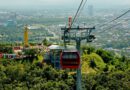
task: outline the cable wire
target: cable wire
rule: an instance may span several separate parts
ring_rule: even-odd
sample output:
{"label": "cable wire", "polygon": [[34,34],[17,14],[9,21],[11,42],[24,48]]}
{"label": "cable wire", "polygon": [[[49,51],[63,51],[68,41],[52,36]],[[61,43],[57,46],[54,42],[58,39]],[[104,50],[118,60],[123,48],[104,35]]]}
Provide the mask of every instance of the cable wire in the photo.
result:
{"label": "cable wire", "polygon": [[78,8],[73,20],[70,27],[72,27],[72,25],[73,25],[78,14],[82,5],[84,0],[82,0]]}
{"label": "cable wire", "polygon": [[125,15],[130,12],[130,9],[128,10],[119,16],[108,22],[99,26],[100,27],[106,26],[108,24],[114,21],[115,21]]}
{"label": "cable wire", "polygon": [[121,24],[122,23],[117,23],[119,24],[113,25],[113,26],[106,29],[100,32],[101,33],[102,33],[115,27]]}
{"label": "cable wire", "polygon": [[[115,27],[122,24],[120,23],[122,22],[118,23],[114,25],[113,26],[106,29],[100,32],[101,33],[105,32],[106,31]],[[128,19],[124,19],[124,21],[129,21],[130,19],[129,17]]]}
{"label": "cable wire", "polygon": [[[79,17],[84,8],[84,7],[86,4],[88,0],[85,0],[85,1],[82,7],[81,8],[80,12],[78,13],[77,17]],[[75,23],[77,20],[78,19],[75,19]]]}

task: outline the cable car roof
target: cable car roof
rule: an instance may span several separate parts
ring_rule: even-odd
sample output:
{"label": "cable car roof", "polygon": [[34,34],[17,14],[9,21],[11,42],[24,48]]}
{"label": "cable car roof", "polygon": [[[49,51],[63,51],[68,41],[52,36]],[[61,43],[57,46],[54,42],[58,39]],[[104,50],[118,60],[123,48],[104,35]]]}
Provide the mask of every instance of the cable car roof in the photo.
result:
{"label": "cable car roof", "polygon": [[57,45],[52,45],[47,48],[51,49],[64,49],[64,47]]}
{"label": "cable car roof", "polygon": [[63,52],[79,52],[75,49],[64,49]]}

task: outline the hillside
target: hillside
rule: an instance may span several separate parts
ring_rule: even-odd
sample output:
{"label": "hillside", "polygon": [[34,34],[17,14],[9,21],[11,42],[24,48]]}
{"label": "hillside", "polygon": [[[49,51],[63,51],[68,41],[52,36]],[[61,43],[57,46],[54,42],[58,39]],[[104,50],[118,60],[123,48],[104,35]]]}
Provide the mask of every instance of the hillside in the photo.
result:
{"label": "hillside", "polygon": [[[23,89],[27,90],[31,89],[32,90],[42,90],[40,89],[47,90],[51,90],[55,88],[55,90],[75,90],[76,84],[75,85],[76,76],[74,73],[70,74],[68,73],[71,71],[67,70],[58,70],[54,68],[50,65],[45,64],[42,64],[42,67],[35,63],[36,62],[35,59],[33,63],[29,62],[24,61],[24,62],[6,59],[0,59],[0,86],[1,90],[23,90]],[[88,47],[86,45],[83,49],[82,47],[83,52],[82,59],[82,84],[83,90],[87,90],[85,89],[92,90],[114,90],[112,89],[121,90],[128,90],[130,89],[129,84],[130,86],[130,59],[124,56],[118,56],[112,52],[101,49],[96,49],[92,47]],[[39,58],[40,59],[41,59],[40,55]]]}

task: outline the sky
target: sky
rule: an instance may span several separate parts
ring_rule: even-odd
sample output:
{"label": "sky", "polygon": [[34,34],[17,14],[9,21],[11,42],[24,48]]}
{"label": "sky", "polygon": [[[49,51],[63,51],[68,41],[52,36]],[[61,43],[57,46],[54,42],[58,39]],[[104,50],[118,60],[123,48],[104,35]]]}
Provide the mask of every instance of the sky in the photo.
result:
{"label": "sky", "polygon": [[[59,8],[63,7],[66,8],[64,7],[69,8],[78,7],[78,6],[81,1],[82,0],[0,0],[0,7],[3,8],[7,7],[10,8],[18,8],[16,7],[21,8],[27,7],[26,8],[28,7],[29,8],[33,7],[31,8],[49,8],[47,7],[52,8]],[[101,8],[109,7],[107,8],[111,7],[118,6],[122,5],[120,6],[130,5],[130,0],[88,0],[87,4],[90,5],[92,5],[96,7],[103,7]]]}

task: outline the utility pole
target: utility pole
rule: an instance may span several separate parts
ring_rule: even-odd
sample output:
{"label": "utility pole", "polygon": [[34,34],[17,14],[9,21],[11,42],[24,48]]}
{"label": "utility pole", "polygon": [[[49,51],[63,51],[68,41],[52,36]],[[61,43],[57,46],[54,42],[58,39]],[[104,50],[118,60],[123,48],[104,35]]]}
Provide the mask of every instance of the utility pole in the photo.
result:
{"label": "utility pole", "polygon": [[[71,42],[70,41],[70,40],[74,40],[76,43],[76,48],[80,54],[80,50],[81,42],[82,40],[86,40],[88,42],[92,42],[95,38],[95,36],[93,35],[91,35],[92,30],[96,28],[95,27],[85,28],[86,27],[80,28],[79,26],[75,28],[69,28],[71,27],[66,28],[68,27],[62,28],[60,29],[63,30],[63,34],[62,39],[64,41],[64,45],[66,49],[66,44]],[[80,65],[78,69],[77,68],[76,81],[76,90],[82,90],[81,77],[82,79],[81,74],[81,59],[80,61]],[[82,31],[80,30],[84,31],[84,34],[86,35],[82,36],[77,36],[76,34],[78,31]],[[71,35],[71,33],[75,33],[75,35],[73,38]],[[75,32],[70,32],[73,31]]]}

